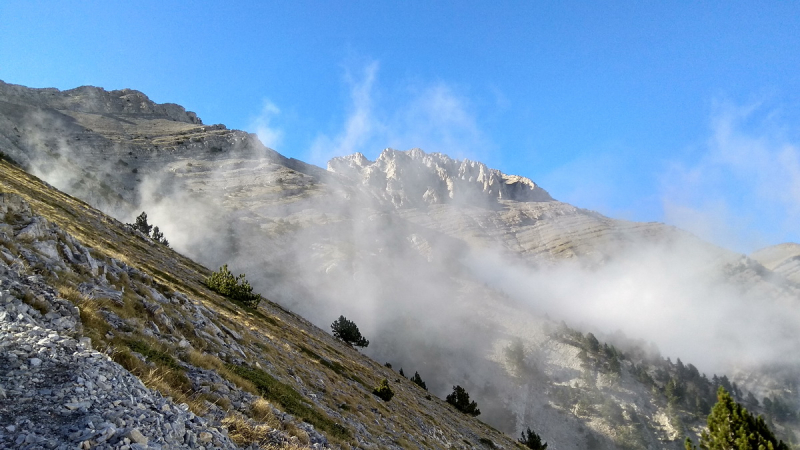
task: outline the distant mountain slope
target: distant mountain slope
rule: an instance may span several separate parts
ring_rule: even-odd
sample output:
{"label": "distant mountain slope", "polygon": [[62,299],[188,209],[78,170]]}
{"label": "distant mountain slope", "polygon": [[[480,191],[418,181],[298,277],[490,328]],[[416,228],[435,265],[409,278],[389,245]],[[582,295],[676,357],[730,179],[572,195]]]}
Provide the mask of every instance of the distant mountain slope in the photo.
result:
{"label": "distant mountain slope", "polygon": [[792,243],[784,243],[762,249],[752,253],[750,257],[757,261],[770,270],[781,274],[790,280],[800,284],[800,244]]}

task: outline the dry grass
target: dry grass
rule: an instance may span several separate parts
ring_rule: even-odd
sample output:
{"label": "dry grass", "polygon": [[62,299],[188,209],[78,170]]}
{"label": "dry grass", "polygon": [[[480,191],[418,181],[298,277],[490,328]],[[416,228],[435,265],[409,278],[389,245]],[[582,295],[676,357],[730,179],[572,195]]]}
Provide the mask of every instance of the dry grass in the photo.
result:
{"label": "dry grass", "polygon": [[286,450],[304,450],[310,448],[306,446],[290,443],[285,445],[279,446],[273,445],[271,444],[264,447],[262,447],[262,449],[267,450],[279,449]]}
{"label": "dry grass", "polygon": [[89,299],[72,286],[68,285],[62,285],[58,287],[58,295],[62,298],[68,300],[78,307],[80,315],[81,322],[84,328],[84,333],[96,343],[105,341],[105,335],[111,328],[106,320],[101,313],[101,309],[111,303],[106,301]]}
{"label": "dry grass", "polygon": [[109,353],[113,360],[121,365],[127,370],[136,376],[149,388],[157,391],[167,397],[172,397],[175,404],[186,403],[191,411],[198,415],[202,415],[208,412],[205,398],[196,394],[189,379],[184,372],[164,365],[149,365],[133,354],[127,348],[113,347]]}
{"label": "dry grass", "polygon": [[251,417],[256,421],[271,426],[271,427],[280,429],[283,425],[274,414],[272,408],[271,404],[262,398],[259,398],[252,403],[250,409]]}
{"label": "dry grass", "polygon": [[294,424],[290,423],[285,425],[285,431],[291,436],[297,437],[300,443],[306,445],[310,445],[310,438],[307,432],[297,427]]}
{"label": "dry grass", "polygon": [[269,433],[274,428],[264,424],[253,424],[240,414],[236,413],[232,413],[222,420],[222,425],[227,428],[229,437],[238,445],[243,447],[255,444],[263,448],[268,448],[269,442]]}

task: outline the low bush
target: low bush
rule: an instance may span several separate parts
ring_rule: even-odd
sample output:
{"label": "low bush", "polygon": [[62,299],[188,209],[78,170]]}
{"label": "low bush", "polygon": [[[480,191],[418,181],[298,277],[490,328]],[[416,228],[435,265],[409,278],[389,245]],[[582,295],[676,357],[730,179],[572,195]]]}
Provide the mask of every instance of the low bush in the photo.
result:
{"label": "low bush", "polygon": [[261,295],[253,292],[253,288],[246,279],[244,274],[240,274],[237,278],[231,273],[226,264],[206,279],[205,284],[214,291],[229,298],[240,302],[246,306],[252,308],[256,308],[261,300]]}
{"label": "low bush", "polygon": [[386,402],[390,401],[394,394],[394,393],[391,389],[388,384],[388,379],[383,379],[378,386],[376,386],[372,392],[374,394]]}

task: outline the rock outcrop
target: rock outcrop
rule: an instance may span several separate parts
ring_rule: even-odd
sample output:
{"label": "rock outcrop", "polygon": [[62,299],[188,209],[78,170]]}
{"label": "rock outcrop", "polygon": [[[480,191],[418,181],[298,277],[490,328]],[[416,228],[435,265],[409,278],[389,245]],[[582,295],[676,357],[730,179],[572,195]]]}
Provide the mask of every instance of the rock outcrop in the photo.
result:
{"label": "rock outcrop", "polygon": [[328,170],[346,177],[367,188],[373,195],[398,208],[418,207],[431,204],[454,203],[465,205],[488,205],[503,199],[521,202],[544,202],[553,200],[546,191],[527,178],[514,175],[507,175],[482,163],[468,160],[455,160],[439,153],[428,154],[420,149],[404,151],[385,149],[375,161],[370,161],[361,153],[335,158],[328,162]]}
{"label": "rock outcrop", "polygon": [[202,120],[193,112],[185,110],[182,106],[171,103],[158,104],[150,100],[146,95],[139,91],[128,89],[107,91],[102,88],[91,86],[84,86],[64,91],[53,88],[33,89],[0,81],[0,101],[15,104],[23,104],[43,108],[71,111],[81,113],[120,115],[134,115],[138,118],[163,119],[190,124],[202,125]]}
{"label": "rock outcrop", "polygon": [[[228,438],[226,432],[191,413],[186,405],[178,405],[144,386],[141,381],[105,354],[92,349],[90,339],[82,336],[81,319],[76,305],[60,296],[42,275],[31,274],[27,268],[35,266],[40,273],[51,274],[70,272],[79,268],[87,273],[98,274],[98,268],[111,275],[124,271],[125,264],[98,265],[82,245],[41,216],[34,215],[27,203],[18,195],[0,193],[0,242],[0,308],[0,396],[3,406],[0,410],[0,448],[40,449],[107,448],[121,449],[196,448],[205,444],[217,448],[237,448]],[[16,256],[9,252],[10,247],[16,250]]]}
{"label": "rock outcrop", "polygon": [[768,269],[784,276],[788,279],[796,283],[800,283],[800,244],[792,243],[784,243],[762,249],[752,253],[750,257],[760,263]]}

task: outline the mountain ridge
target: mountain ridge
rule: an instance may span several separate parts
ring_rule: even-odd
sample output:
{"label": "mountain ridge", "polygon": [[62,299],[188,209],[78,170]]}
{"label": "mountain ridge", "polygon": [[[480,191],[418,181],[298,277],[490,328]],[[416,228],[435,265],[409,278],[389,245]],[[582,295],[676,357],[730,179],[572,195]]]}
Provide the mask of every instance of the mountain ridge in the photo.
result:
{"label": "mountain ridge", "polygon": [[541,201],[553,201],[549,194],[529,179],[518,175],[507,175],[495,169],[490,169],[483,163],[466,159],[454,160],[441,153],[428,154],[418,148],[405,151],[399,151],[392,149],[385,149],[375,161],[370,161],[360,153],[331,159],[327,165],[329,171],[341,174],[380,193],[376,194],[397,207],[409,207],[440,203],[447,201],[474,202],[483,197],[488,200]]}

